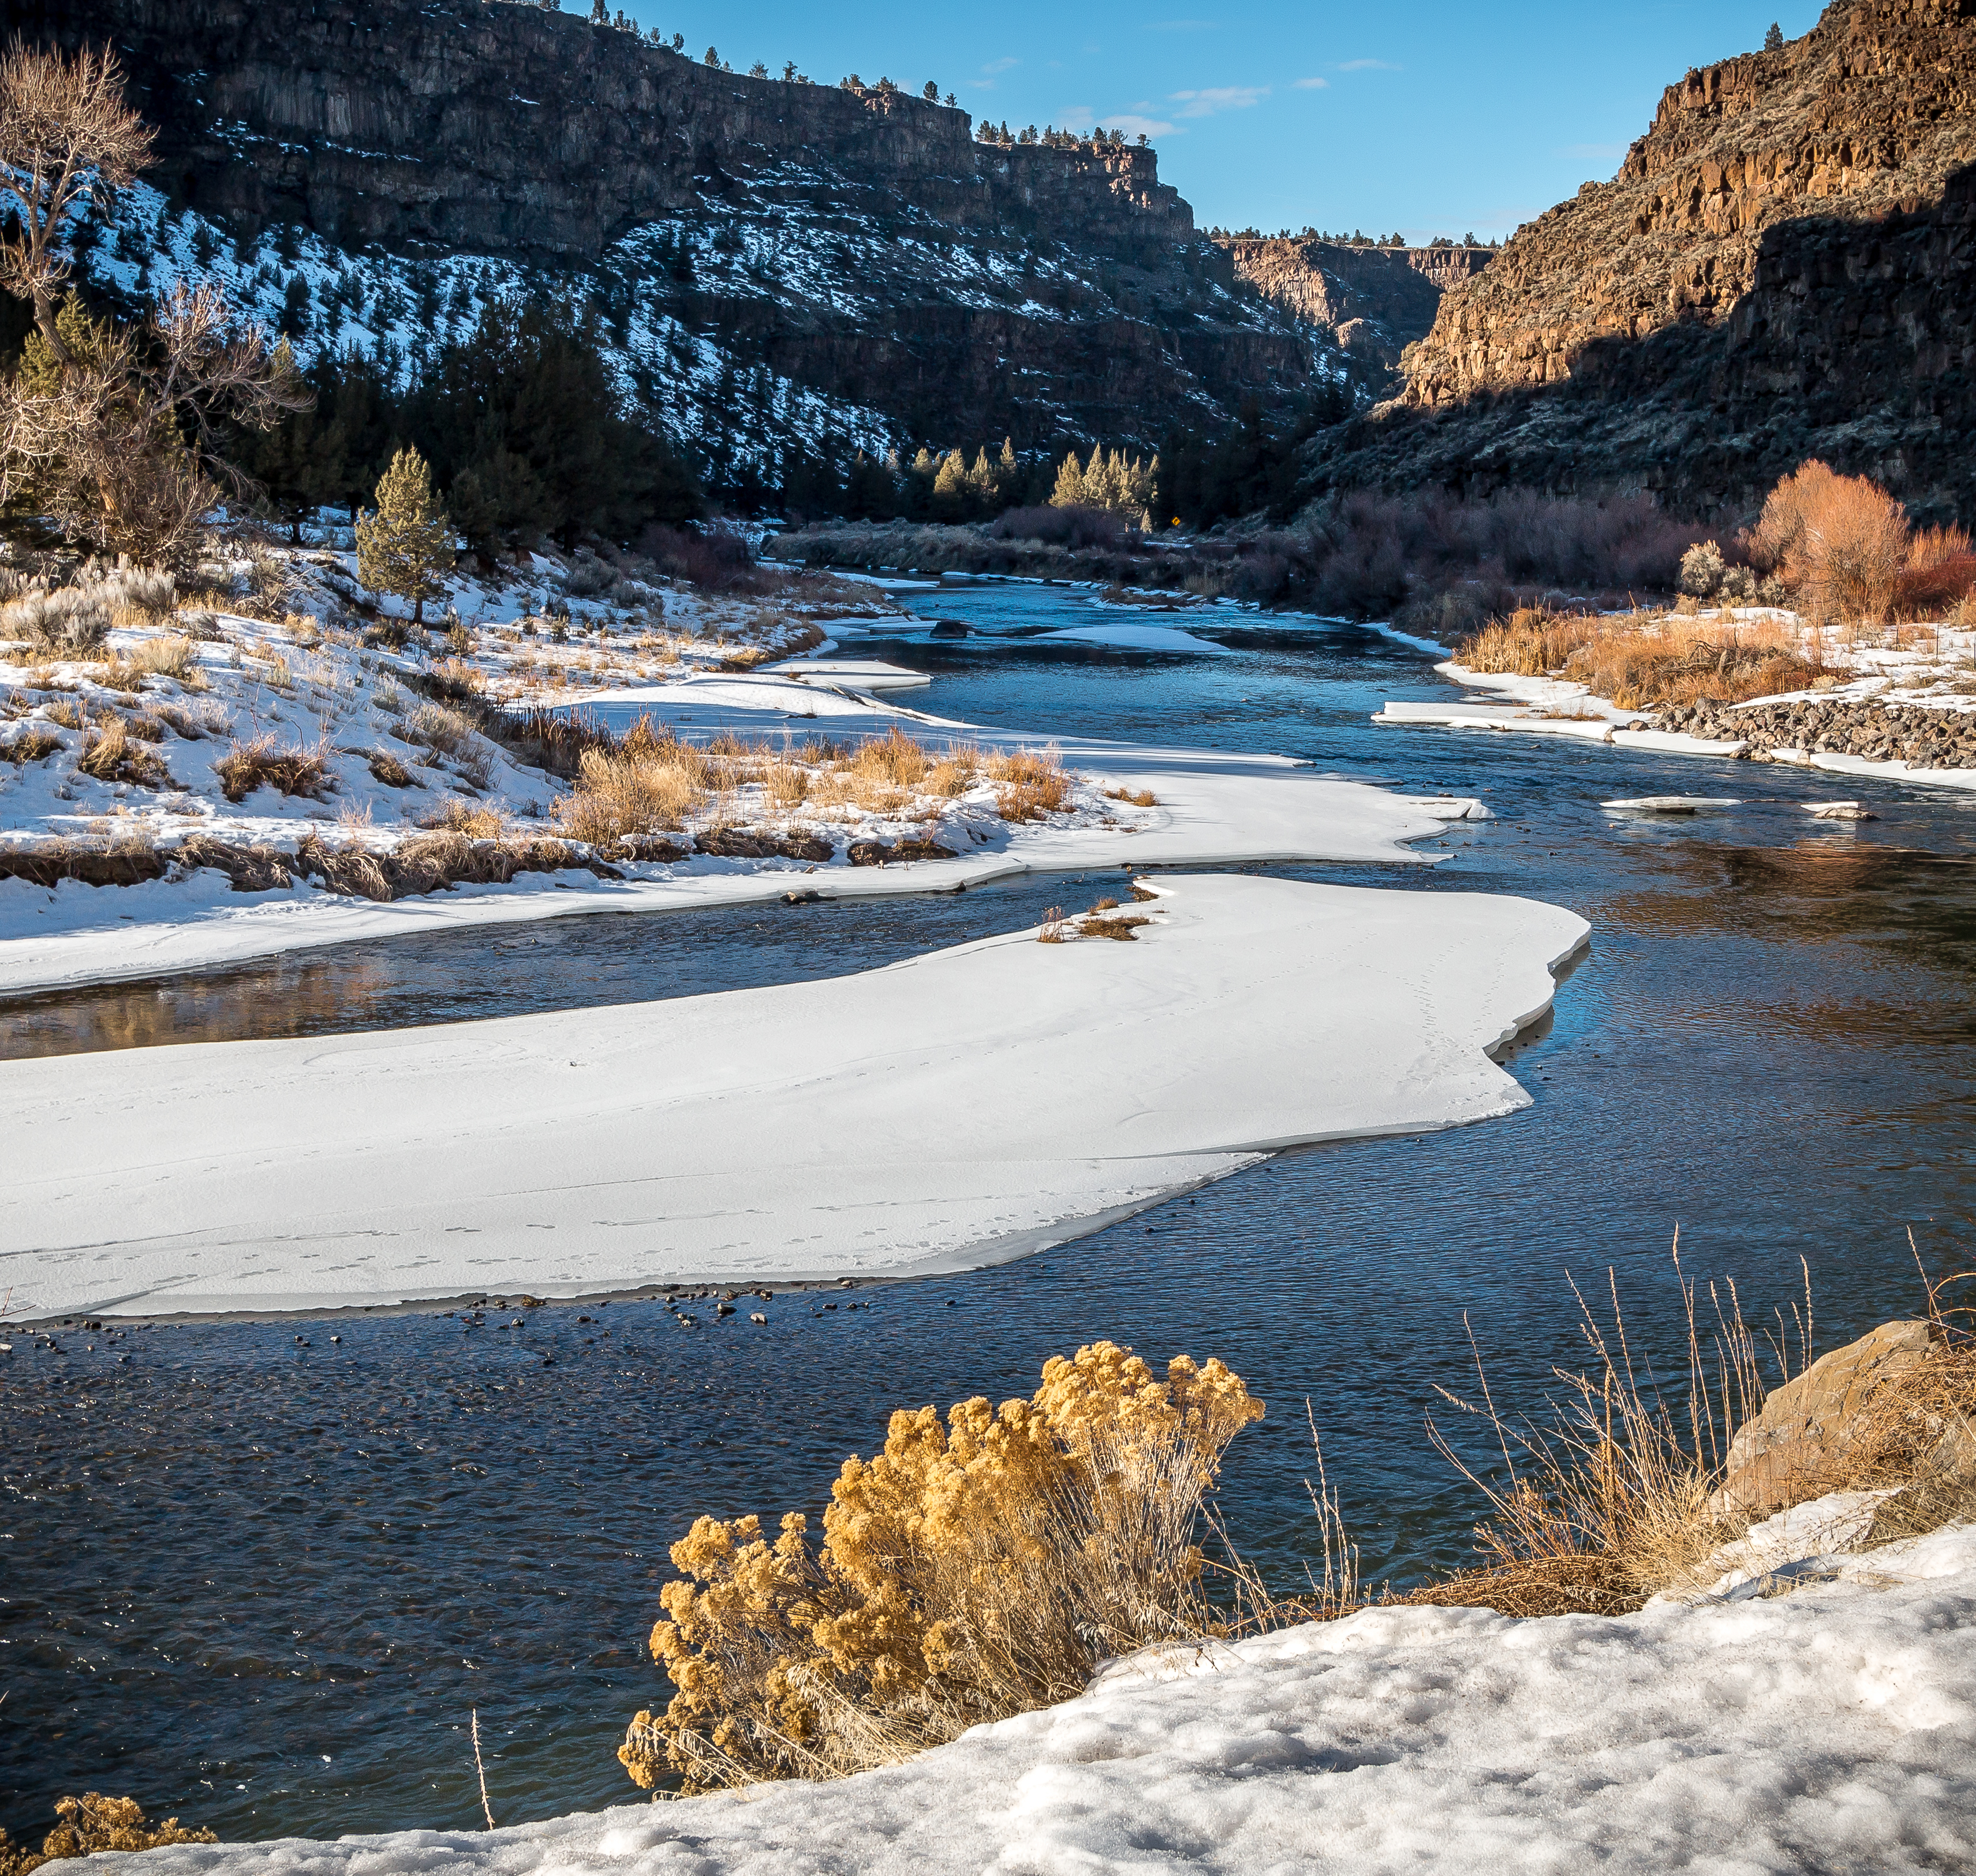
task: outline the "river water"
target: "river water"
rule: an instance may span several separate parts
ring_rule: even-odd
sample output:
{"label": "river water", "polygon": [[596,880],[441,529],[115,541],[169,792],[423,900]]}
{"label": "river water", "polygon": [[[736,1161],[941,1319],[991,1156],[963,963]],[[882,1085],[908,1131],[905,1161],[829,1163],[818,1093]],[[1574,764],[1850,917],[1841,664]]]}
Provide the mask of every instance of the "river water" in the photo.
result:
{"label": "river water", "polygon": [[[1097,1338],[1228,1360],[1270,1408],[1232,1450],[1222,1507],[1235,1537],[1286,1588],[1313,1546],[1307,1400],[1371,1576],[1463,1561],[1477,1501],[1426,1439],[1436,1385],[1472,1390],[1469,1324],[1498,1403],[1539,1409],[1553,1368],[1582,1359],[1572,1284],[1619,1289],[1636,1355],[1673,1373],[1684,1336],[1668,1255],[1677,1226],[1688,1271],[1734,1283],[1753,1316],[1789,1307],[1810,1273],[1822,1347],[1919,1304],[1920,1276],[1958,1268],[1972,1243],[1976,799],[1733,763],[1630,756],[1550,740],[1370,726],[1382,699],[1435,695],[1429,658],[1378,634],[1215,608],[1183,621],[1235,654],[1181,658],[1036,643],[1049,627],[1129,617],[1066,589],[976,582],[911,596],[925,621],[845,646],[931,672],[914,705],[975,724],[1294,753],[1329,770],[1414,791],[1479,795],[1496,818],[1449,829],[1442,867],[1271,869],[1405,891],[1519,892],[1573,907],[1592,923],[1592,947],[1510,1066],[1536,1097],[1523,1114],[1464,1130],[1296,1152],[1055,1251],[980,1274],[776,1298],[766,1330],[712,1318],[684,1332],[654,1302],[491,1314],[484,1328],[438,1311],[311,1324],[226,1324],[12,1337],[0,1374],[0,1822],[38,1832],[60,1792],[100,1788],[243,1838],[477,1822],[468,1717],[479,1712],[496,1812],[503,1824],[632,1798],[612,1753],[626,1717],[664,1693],[642,1650],[672,1544],[697,1514],[818,1508],[843,1455],[877,1445],[892,1406],[1029,1391],[1046,1357]],[[1079,885],[1058,877],[945,898],[578,919],[329,951],[221,974],[34,1001],[0,1010],[8,1054],[440,1021],[833,975],[1027,923]],[[1601,800],[1659,792],[1741,797],[1739,808],[1669,821],[1604,811]],[[1846,791],[1871,799],[1872,823],[1819,823],[1800,804]],[[927,638],[939,617],[974,626],[966,640]]]}

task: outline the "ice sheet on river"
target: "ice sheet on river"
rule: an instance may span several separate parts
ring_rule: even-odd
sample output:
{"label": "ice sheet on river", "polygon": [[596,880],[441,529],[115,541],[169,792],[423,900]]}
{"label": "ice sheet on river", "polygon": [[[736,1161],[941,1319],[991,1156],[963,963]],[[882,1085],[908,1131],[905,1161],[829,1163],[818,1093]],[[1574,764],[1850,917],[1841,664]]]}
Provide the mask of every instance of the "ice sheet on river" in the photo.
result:
{"label": "ice sheet on river", "polygon": [[0,1125],[14,1150],[0,1212],[0,1283],[31,1315],[306,1308],[519,1291],[567,1296],[686,1278],[749,1281],[971,1267],[1058,1241],[1289,1143],[1447,1126],[1512,1112],[1530,1097],[1484,1053],[1549,1007],[1554,965],[1582,944],[1588,927],[1572,912],[1512,897],[1374,891],[1226,875],[1164,879],[1135,941],[1000,936],[845,978],[665,1001],[326,1038],[193,1044],[0,1063]]}
{"label": "ice sheet on river", "polygon": [[1516,1620],[1483,1610],[1374,1607],[1344,1620],[1119,1663],[1079,1699],[983,1727],[905,1763],[833,1784],[776,1783],[686,1802],[626,1806],[493,1832],[440,1831],[156,1851],[145,1859],[147,1876],[357,1876],[443,1869],[460,1876],[1492,1876],[1596,1870],[1611,1876],[1780,1876],[1810,1870],[1883,1873],[1968,1870],[1976,1859],[1976,1533],[1964,1527],[1869,1554],[1841,1568],[1837,1581],[1786,1596],[1620,1617]]}

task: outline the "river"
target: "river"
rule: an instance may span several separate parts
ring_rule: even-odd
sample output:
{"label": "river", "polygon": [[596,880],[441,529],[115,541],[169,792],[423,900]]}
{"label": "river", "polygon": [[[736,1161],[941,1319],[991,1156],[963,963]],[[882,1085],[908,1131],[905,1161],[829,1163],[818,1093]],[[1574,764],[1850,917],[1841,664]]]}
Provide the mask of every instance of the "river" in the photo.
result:
{"label": "river", "polygon": [[[1612,1272],[1638,1358],[1674,1376],[1684,1344],[1668,1250],[1677,1227],[1689,1273],[1734,1283],[1754,1317],[1790,1308],[1810,1273],[1821,1347],[1921,1304],[1921,1279],[1966,1260],[1975,1185],[1976,798],[1726,761],[1643,757],[1548,739],[1371,726],[1382,700],[1444,693],[1426,655],[1375,632],[1217,607],[1173,619],[1233,654],[1180,658],[1036,641],[1053,626],[1128,617],[1082,590],[961,581],[908,596],[920,620],[844,646],[930,672],[913,705],[978,724],[1287,753],[1391,787],[1479,796],[1494,818],[1449,827],[1442,867],[1270,869],[1401,891],[1517,892],[1571,907],[1592,924],[1592,947],[1510,1064],[1536,1098],[1523,1114],[1459,1131],[1297,1151],[1054,1251],[978,1274],[776,1298],[766,1330],[735,1320],[684,1334],[653,1303],[529,1311],[520,1329],[473,1329],[437,1311],[340,1321],[59,1331],[56,1356],[17,1331],[0,1363],[0,1823],[38,1833],[59,1793],[101,1789],[245,1838],[478,1822],[468,1719],[479,1712],[496,1814],[504,1824],[633,1798],[612,1753],[626,1718],[664,1693],[642,1649],[673,1543],[697,1513],[818,1508],[844,1454],[875,1446],[892,1406],[1029,1392],[1046,1357],[1097,1338],[1229,1360],[1270,1409],[1232,1449],[1222,1508],[1237,1540],[1286,1588],[1312,1546],[1308,1400],[1370,1577],[1462,1562],[1477,1502],[1426,1439],[1435,1386],[1471,1387],[1470,1325],[1498,1403],[1539,1409],[1553,1368],[1582,1359],[1571,1280],[1601,1297]],[[928,899],[598,917],[324,951],[207,975],[33,999],[0,1009],[7,1054],[395,1026],[828,977],[1028,923],[1079,886],[1059,877]],[[1661,792],[1740,797],[1739,807],[1675,820],[1606,811],[1602,800]],[[1818,822],[1800,804],[1845,793],[1869,800],[1876,821]],[[929,638],[936,618],[969,623],[967,638]]]}

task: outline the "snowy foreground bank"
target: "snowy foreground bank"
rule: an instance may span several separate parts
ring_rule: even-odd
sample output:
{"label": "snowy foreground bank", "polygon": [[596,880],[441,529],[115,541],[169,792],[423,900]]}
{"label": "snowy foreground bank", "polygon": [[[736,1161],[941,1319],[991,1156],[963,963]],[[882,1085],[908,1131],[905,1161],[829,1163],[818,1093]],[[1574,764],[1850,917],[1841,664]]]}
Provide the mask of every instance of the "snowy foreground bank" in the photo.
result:
{"label": "snowy foreground bank", "polygon": [[1480,1610],[1382,1608],[1187,1656],[1118,1664],[1078,1700],[976,1729],[910,1762],[832,1785],[785,1784],[479,1833],[433,1832],[156,1851],[145,1864],[156,1876],[363,1876],[441,1868],[473,1876],[907,1876],[1312,1873],[1602,1871],[1777,1876],[1810,1870],[1895,1872],[1968,1868],[1976,1854],[1976,1532],[1962,1527],[1837,1564],[1836,1581],[1780,1597],[1653,1609],[1630,1617],[1515,1620]]}
{"label": "snowy foreground bank", "polygon": [[0,1269],[29,1316],[322,1308],[507,1292],[566,1297],[692,1278],[747,1283],[973,1267],[1059,1241],[1293,1142],[1444,1127],[1512,1112],[1530,1098],[1486,1053],[1549,1007],[1556,965],[1584,944],[1589,928],[1573,913],[1517,898],[1380,892],[1228,875],[1162,879],[1135,938],[997,937],[848,978],[620,1007],[334,1037],[185,1045],[0,1063],[0,1124],[15,1149],[0,1212]]}
{"label": "snowy foreground bank", "polygon": [[[828,737],[852,745],[899,728],[933,747],[986,742],[1001,750],[1051,749],[1072,773],[1075,794],[1069,811],[1026,824],[1006,822],[987,804],[949,803],[948,818],[931,826],[867,815],[836,837],[889,839],[932,832],[960,857],[876,867],[693,856],[677,862],[620,862],[617,879],[575,869],[383,902],[324,893],[305,885],[255,893],[232,891],[225,875],[206,868],[176,879],[107,889],[69,880],[52,890],[0,880],[0,994],[28,993],[225,965],[269,954],[344,942],[597,912],[646,912],[773,900],[795,889],[833,898],[958,890],[1028,872],[1276,861],[1429,862],[1405,845],[1432,836],[1447,821],[1487,812],[1472,799],[1411,797],[1322,776],[1284,757],[983,730],[892,704],[838,678],[830,664],[805,661],[779,671],[699,676],[596,693],[584,701],[585,713],[621,733],[643,717],[697,741],[728,732],[746,739]],[[1115,799],[1125,793],[1152,795],[1151,806]]]}

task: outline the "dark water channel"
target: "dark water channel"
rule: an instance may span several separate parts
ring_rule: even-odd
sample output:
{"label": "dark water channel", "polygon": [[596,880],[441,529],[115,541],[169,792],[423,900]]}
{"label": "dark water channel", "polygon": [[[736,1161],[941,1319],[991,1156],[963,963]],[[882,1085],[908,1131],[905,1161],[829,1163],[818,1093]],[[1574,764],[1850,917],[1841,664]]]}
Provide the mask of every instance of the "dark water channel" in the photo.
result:
{"label": "dark water channel", "polygon": [[[1976,799],[1731,763],[1640,757],[1508,737],[1370,727],[1381,698],[1434,694],[1428,658],[1373,633],[1282,626],[1222,608],[1184,621],[1238,654],[1189,659],[1033,644],[1036,628],[1088,615],[1088,595],[987,584],[924,595],[924,612],[974,624],[968,639],[929,641],[923,627],[846,645],[934,672],[916,705],[974,722],[1291,752],[1389,786],[1481,796],[1497,818],[1451,827],[1441,868],[1287,869],[1401,890],[1517,892],[1573,907],[1592,922],[1594,945],[1512,1064],[1536,1104],[1515,1118],[1446,1133],[1300,1151],[1050,1254],[979,1275],[776,1299],[766,1329],[711,1317],[687,1332],[650,1302],[529,1311],[519,1330],[473,1329],[448,1314],[55,1333],[58,1354],[16,1330],[0,1371],[0,1822],[38,1831],[61,1791],[123,1791],[239,1838],[476,1822],[466,1722],[479,1708],[503,1823],[632,1798],[612,1755],[624,1718],[664,1695],[641,1652],[670,1545],[697,1513],[817,1506],[842,1455],[876,1444],[891,1406],[1029,1391],[1045,1356],[1098,1337],[1228,1359],[1271,1409],[1234,1447],[1223,1506],[1235,1534],[1285,1584],[1309,1548],[1307,1398],[1372,1574],[1461,1561],[1477,1505],[1422,1436],[1434,1383],[1467,1383],[1466,1311],[1501,1400],[1537,1405],[1552,1366],[1579,1357],[1569,1274],[1597,1287],[1614,1271],[1638,1353],[1672,1372],[1679,1327],[1668,1248],[1677,1225],[1690,1272],[1734,1280],[1753,1314],[1789,1302],[1809,1264],[1824,1345],[1918,1301],[1910,1237],[1931,1272],[1967,1258],[1976,1199]],[[839,974],[1027,922],[1077,887],[1059,879],[917,902],[588,918],[337,950],[207,977],[51,998],[0,1010],[8,1053],[440,1021]],[[1600,800],[1658,792],[1741,796],[1743,806],[1675,822],[1607,813]],[[1819,823],[1800,803],[1846,794],[1869,800],[1876,822]]]}

